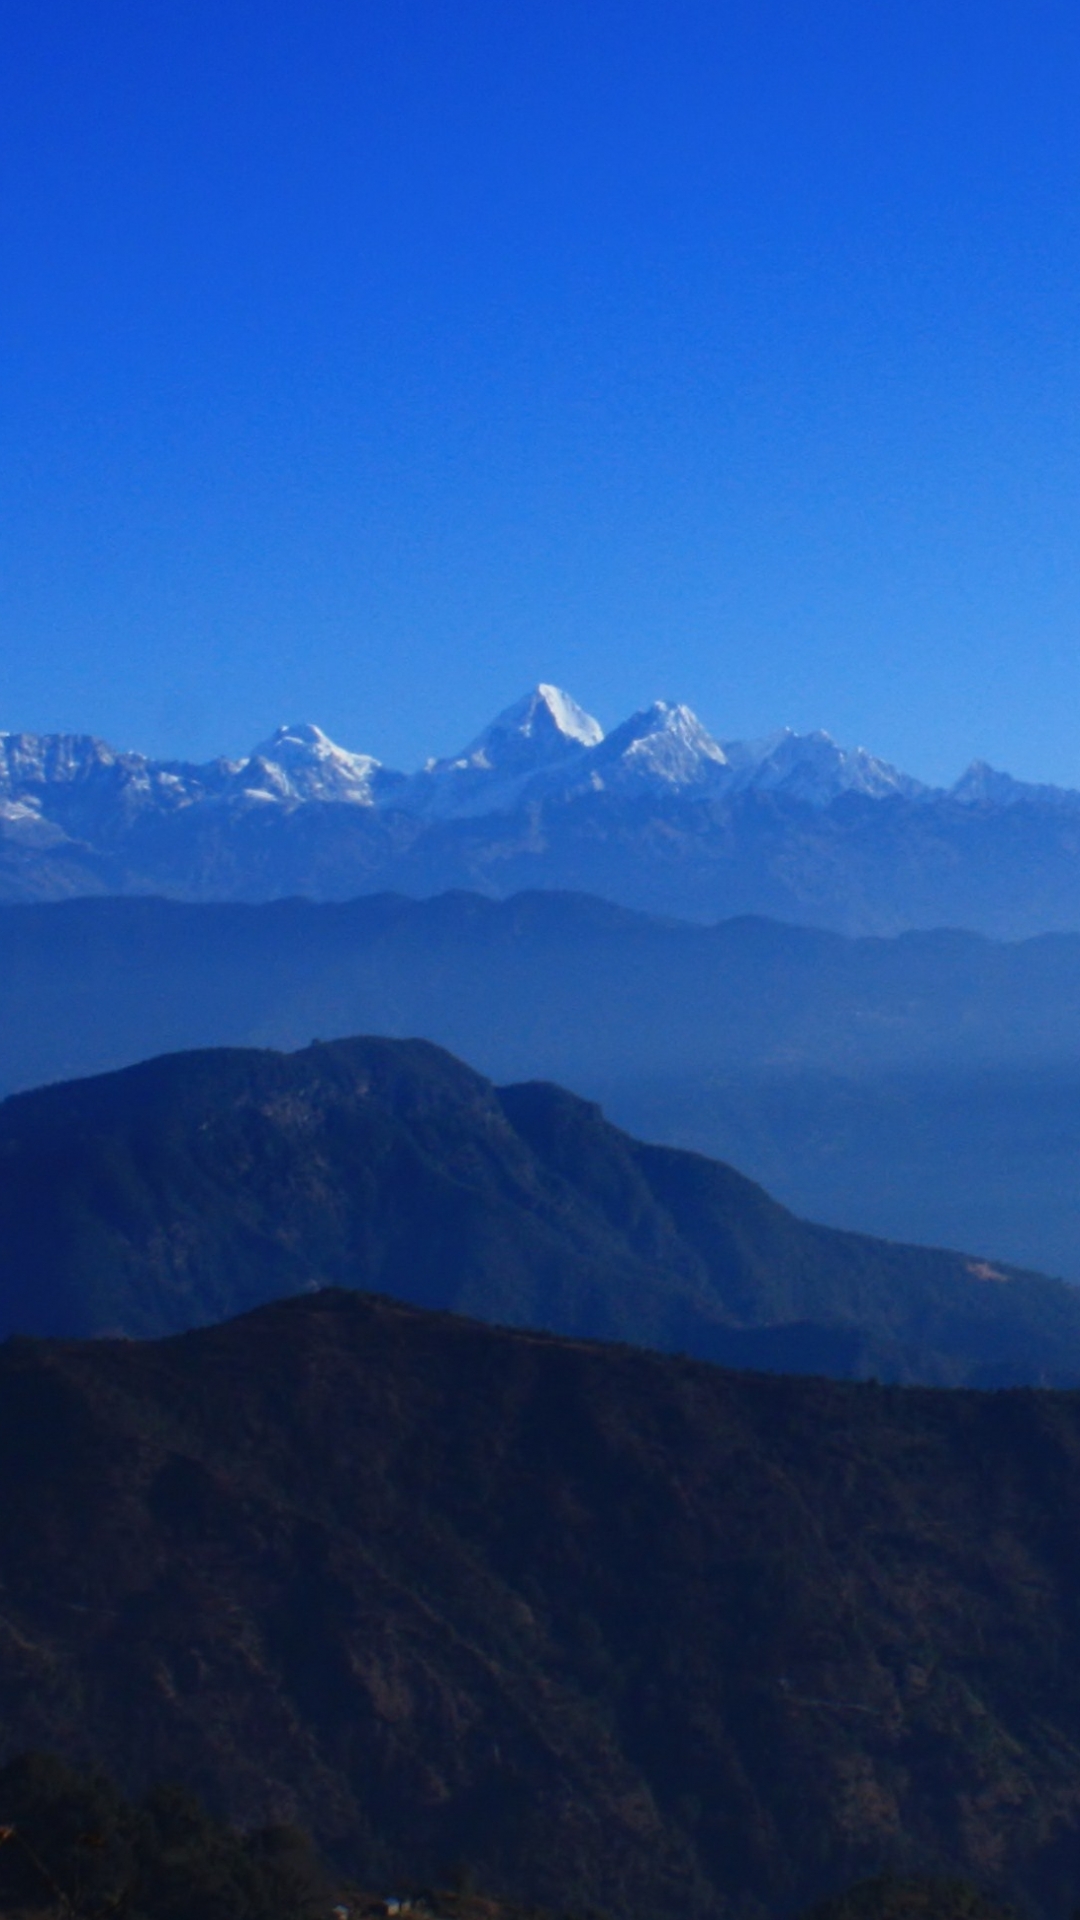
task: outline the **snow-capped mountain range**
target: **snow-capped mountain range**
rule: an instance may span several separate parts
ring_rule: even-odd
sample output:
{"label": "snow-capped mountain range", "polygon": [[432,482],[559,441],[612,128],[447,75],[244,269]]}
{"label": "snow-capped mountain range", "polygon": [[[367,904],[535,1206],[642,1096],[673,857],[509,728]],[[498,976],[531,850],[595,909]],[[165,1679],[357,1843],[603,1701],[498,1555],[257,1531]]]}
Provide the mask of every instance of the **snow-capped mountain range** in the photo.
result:
{"label": "snow-capped mountain range", "polygon": [[[370,754],[343,749],[314,724],[285,725],[243,757],[200,764],[160,761],[115,749],[93,736],[0,733],[0,814],[8,835],[46,843],[109,798],[117,823],[149,809],[166,813],[201,804],[295,807],[307,803],[363,805],[442,820],[507,812],[535,800],[558,801],[593,792],[719,797],[749,791],[782,795],[818,809],[845,794],[912,800],[940,793],[861,748],[843,748],[823,730],[801,735],[786,728],[755,742],[714,739],[687,706],[658,700],[608,733],[563,690],[543,684],[500,714],[457,756],[431,760],[412,776],[390,769]],[[1026,796],[1080,805],[1080,795],[1050,787],[1032,787],[976,762],[949,792],[964,804],[1011,804]]]}
{"label": "snow-capped mountain range", "polygon": [[89,736],[0,733],[0,899],[52,898],[74,893],[166,893],[190,899],[265,899],[291,893],[331,899],[389,889],[425,895],[460,886],[502,895],[524,887],[569,888],[691,919],[757,911],[860,931],[948,923],[1012,932],[1080,925],[1080,792],[1023,783],[977,762],[949,789],[931,788],[861,748],[843,748],[826,733],[779,732],[757,741],[716,740],[687,706],[659,701],[607,732],[565,692],[543,684],[496,717],[463,751],[408,774],[338,745],[313,724],[283,726],[245,756],[199,764],[153,760]]}

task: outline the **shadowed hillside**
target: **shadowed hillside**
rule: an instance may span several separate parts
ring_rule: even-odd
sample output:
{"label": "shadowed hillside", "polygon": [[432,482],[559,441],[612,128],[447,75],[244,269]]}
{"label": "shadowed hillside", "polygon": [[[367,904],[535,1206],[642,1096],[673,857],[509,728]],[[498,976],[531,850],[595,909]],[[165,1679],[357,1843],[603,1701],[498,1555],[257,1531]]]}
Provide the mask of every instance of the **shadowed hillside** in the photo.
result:
{"label": "shadowed hillside", "polygon": [[500,1089],[430,1044],[366,1039],[315,1046],[297,1054],[226,1050],[172,1056],[112,1075],[15,1096],[0,1107],[0,1327],[18,1333],[155,1335],[211,1322],[270,1299],[330,1284],[381,1290],[422,1306],[455,1308],[494,1321],[658,1346],[740,1365],[951,1383],[1080,1382],[1080,1291],[961,1255],[895,1245],[803,1224],[734,1170],[695,1155],[641,1144],[607,1124],[598,1108],[544,1083]]}
{"label": "shadowed hillside", "polygon": [[873,1874],[957,1873],[1059,1920],[1080,1900],[1080,1577],[1074,1516],[1080,1491],[1080,1398],[1072,1395],[952,1393],[730,1374],[684,1360],[497,1330],[354,1295],[328,1293],[165,1343],[11,1344],[0,1353],[0,1722],[7,1751],[48,1745],[114,1770],[128,1790],[180,1778],[241,1826],[296,1817],[365,1885],[431,1878],[456,1860],[492,1893],[616,1915],[789,1914]]}
{"label": "shadowed hillside", "polygon": [[286,1047],[358,1033],[430,1038],[498,1081],[547,1078],[595,1100],[627,1131],[732,1162],[805,1217],[890,1238],[951,1246],[1080,1280],[1080,938],[1066,934],[1009,945],[954,931],[860,940],[757,920],[695,926],[649,918],[582,896],[537,893],[499,902],[463,893],[420,902],[385,895],[338,904],[190,905],[151,899],[78,900],[34,907],[0,906],[0,1093],[123,1066],[167,1051],[228,1044]]}

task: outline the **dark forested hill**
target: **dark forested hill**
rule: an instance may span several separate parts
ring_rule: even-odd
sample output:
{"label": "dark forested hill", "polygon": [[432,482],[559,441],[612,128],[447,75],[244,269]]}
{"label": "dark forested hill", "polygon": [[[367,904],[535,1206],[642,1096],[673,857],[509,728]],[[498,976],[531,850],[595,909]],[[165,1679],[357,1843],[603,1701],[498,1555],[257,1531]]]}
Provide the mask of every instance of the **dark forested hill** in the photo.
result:
{"label": "dark forested hill", "polygon": [[1028,1393],[978,1395],[724,1373],[690,1361],[494,1329],[355,1295],[327,1293],[166,1343],[9,1344],[0,1354],[0,1725],[5,1751],[42,1744],[109,1767],[133,1792],[164,1776],[185,1782],[242,1825],[298,1816],[367,1885],[434,1877],[455,1861],[495,1892],[614,1915],[789,1914],[869,1874],[960,1873],[1060,1920],[1080,1901],[1080,1396]]}
{"label": "dark forested hill", "polygon": [[465,893],[422,902],[386,896],[324,906],[296,900],[261,906],[189,906],[157,900],[75,900],[43,907],[0,907],[0,1093],[120,1066],[169,1050],[225,1044],[294,1047],[355,1032],[428,1037],[500,1080],[550,1078],[593,1100],[630,1132],[732,1161],[805,1216],[894,1238],[952,1245],[1080,1280],[1080,938],[1064,935],[1009,945],[954,931],[859,940],[751,919],[702,928],[647,918],[583,897],[536,893],[501,903]]}
{"label": "dark forested hill", "polygon": [[23,1333],[154,1335],[208,1323],[264,1301],[329,1284],[378,1289],[423,1306],[454,1308],[494,1321],[656,1346],[735,1364],[946,1383],[1080,1382],[1080,1290],[961,1254],[907,1247],[804,1224],[727,1165],[636,1141],[608,1124],[598,1108],[543,1082],[498,1088],[430,1043],[367,1039],[320,1044],[293,1055],[237,1049],[174,1055],[111,1075],[15,1095],[0,1107],[0,1328]]}

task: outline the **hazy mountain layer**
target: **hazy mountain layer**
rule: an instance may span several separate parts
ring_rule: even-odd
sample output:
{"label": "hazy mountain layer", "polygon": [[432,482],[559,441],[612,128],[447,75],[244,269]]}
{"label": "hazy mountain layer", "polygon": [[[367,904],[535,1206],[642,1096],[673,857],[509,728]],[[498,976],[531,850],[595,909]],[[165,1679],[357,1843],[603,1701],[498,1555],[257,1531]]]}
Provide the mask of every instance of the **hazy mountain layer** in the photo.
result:
{"label": "hazy mountain layer", "polygon": [[658,922],[586,898],[538,894],[500,903],[465,894],[421,903],[383,896],[346,904],[195,907],[146,899],[0,908],[0,1092],[108,1069],[172,1049],[221,1044],[294,1047],[359,1031],[432,1038],[499,1080],[546,1077],[602,1102],[610,1117],[639,1135],[697,1149],[740,1166],[803,1215],[892,1237],[955,1246],[1080,1279],[1080,939],[1059,935],[1007,946],[956,933],[859,940],[750,920],[707,928]]}
{"label": "hazy mountain layer", "polygon": [[639,1143],[605,1122],[599,1109],[547,1083],[496,1088],[446,1053],[423,1042],[356,1040],[318,1045],[298,1054],[228,1050],[170,1056],[120,1073],[12,1097],[0,1107],[0,1332],[150,1336],[205,1324],[271,1299],[327,1285],[376,1289],[425,1307],[449,1307],[494,1321],[639,1343],[762,1368],[954,1383],[1080,1383],[1080,1289],[971,1257],[874,1240],[802,1223],[734,1170],[699,1156]]}
{"label": "hazy mountain layer", "polygon": [[1080,1899],[1080,1624],[1074,1515],[1080,1491],[1080,1400],[1076,1396],[947,1394],[724,1373],[686,1361],[488,1329],[354,1296],[324,1295],[165,1344],[11,1345],[0,1351],[1,1722],[6,1749],[45,1744],[106,1763],[133,1790],[163,1776],[187,1780],[242,1824],[296,1814],[371,1884],[431,1878],[465,1860],[493,1890],[616,1915],[785,1914],[867,1872],[932,1866],[1020,1895],[1036,1914],[1060,1920]]}
{"label": "hazy mountain layer", "polygon": [[715,741],[687,707],[659,702],[607,734],[562,691],[543,685],[502,714],[460,753],[406,775],[338,746],[314,725],[286,726],[244,757],[201,765],[153,761],[87,736],[0,733],[0,897],[31,900],[80,893],[163,893],[188,899],[271,899],[294,894],[333,900],[391,887],[420,897],[463,886],[502,897],[527,887],[585,890],[632,907],[698,919],[752,912],[855,932],[893,932],[909,926],[962,925],[1005,936],[1080,927],[1080,795],[972,767],[949,791],[932,789],[859,748],[843,749],[826,734],[777,733],[760,742]]}
{"label": "hazy mountain layer", "polygon": [[858,1073],[792,1070],[659,1077],[651,1084],[627,1078],[612,1086],[592,1085],[611,1117],[634,1133],[733,1161],[800,1213],[823,1222],[936,1245],[960,1246],[1080,1281],[1080,1066],[1066,1062],[1026,1068],[917,1068]]}

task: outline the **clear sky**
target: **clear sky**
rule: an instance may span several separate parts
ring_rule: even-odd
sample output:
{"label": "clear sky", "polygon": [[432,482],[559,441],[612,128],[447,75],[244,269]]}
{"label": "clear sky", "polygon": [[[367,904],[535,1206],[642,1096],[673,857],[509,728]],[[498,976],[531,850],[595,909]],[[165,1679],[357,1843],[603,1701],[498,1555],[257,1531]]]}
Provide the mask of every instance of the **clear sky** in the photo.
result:
{"label": "clear sky", "polygon": [[315,719],[344,743],[404,766],[459,746],[496,710],[541,678],[563,684],[608,725],[657,696],[687,700],[720,736],[822,725],[932,778],[950,779],[976,754],[1024,776],[1080,783],[1080,16],[1075,0],[812,0],[200,0],[6,0],[0,63],[0,726],[98,731],[118,744],[191,757],[246,749],[281,720]]}

